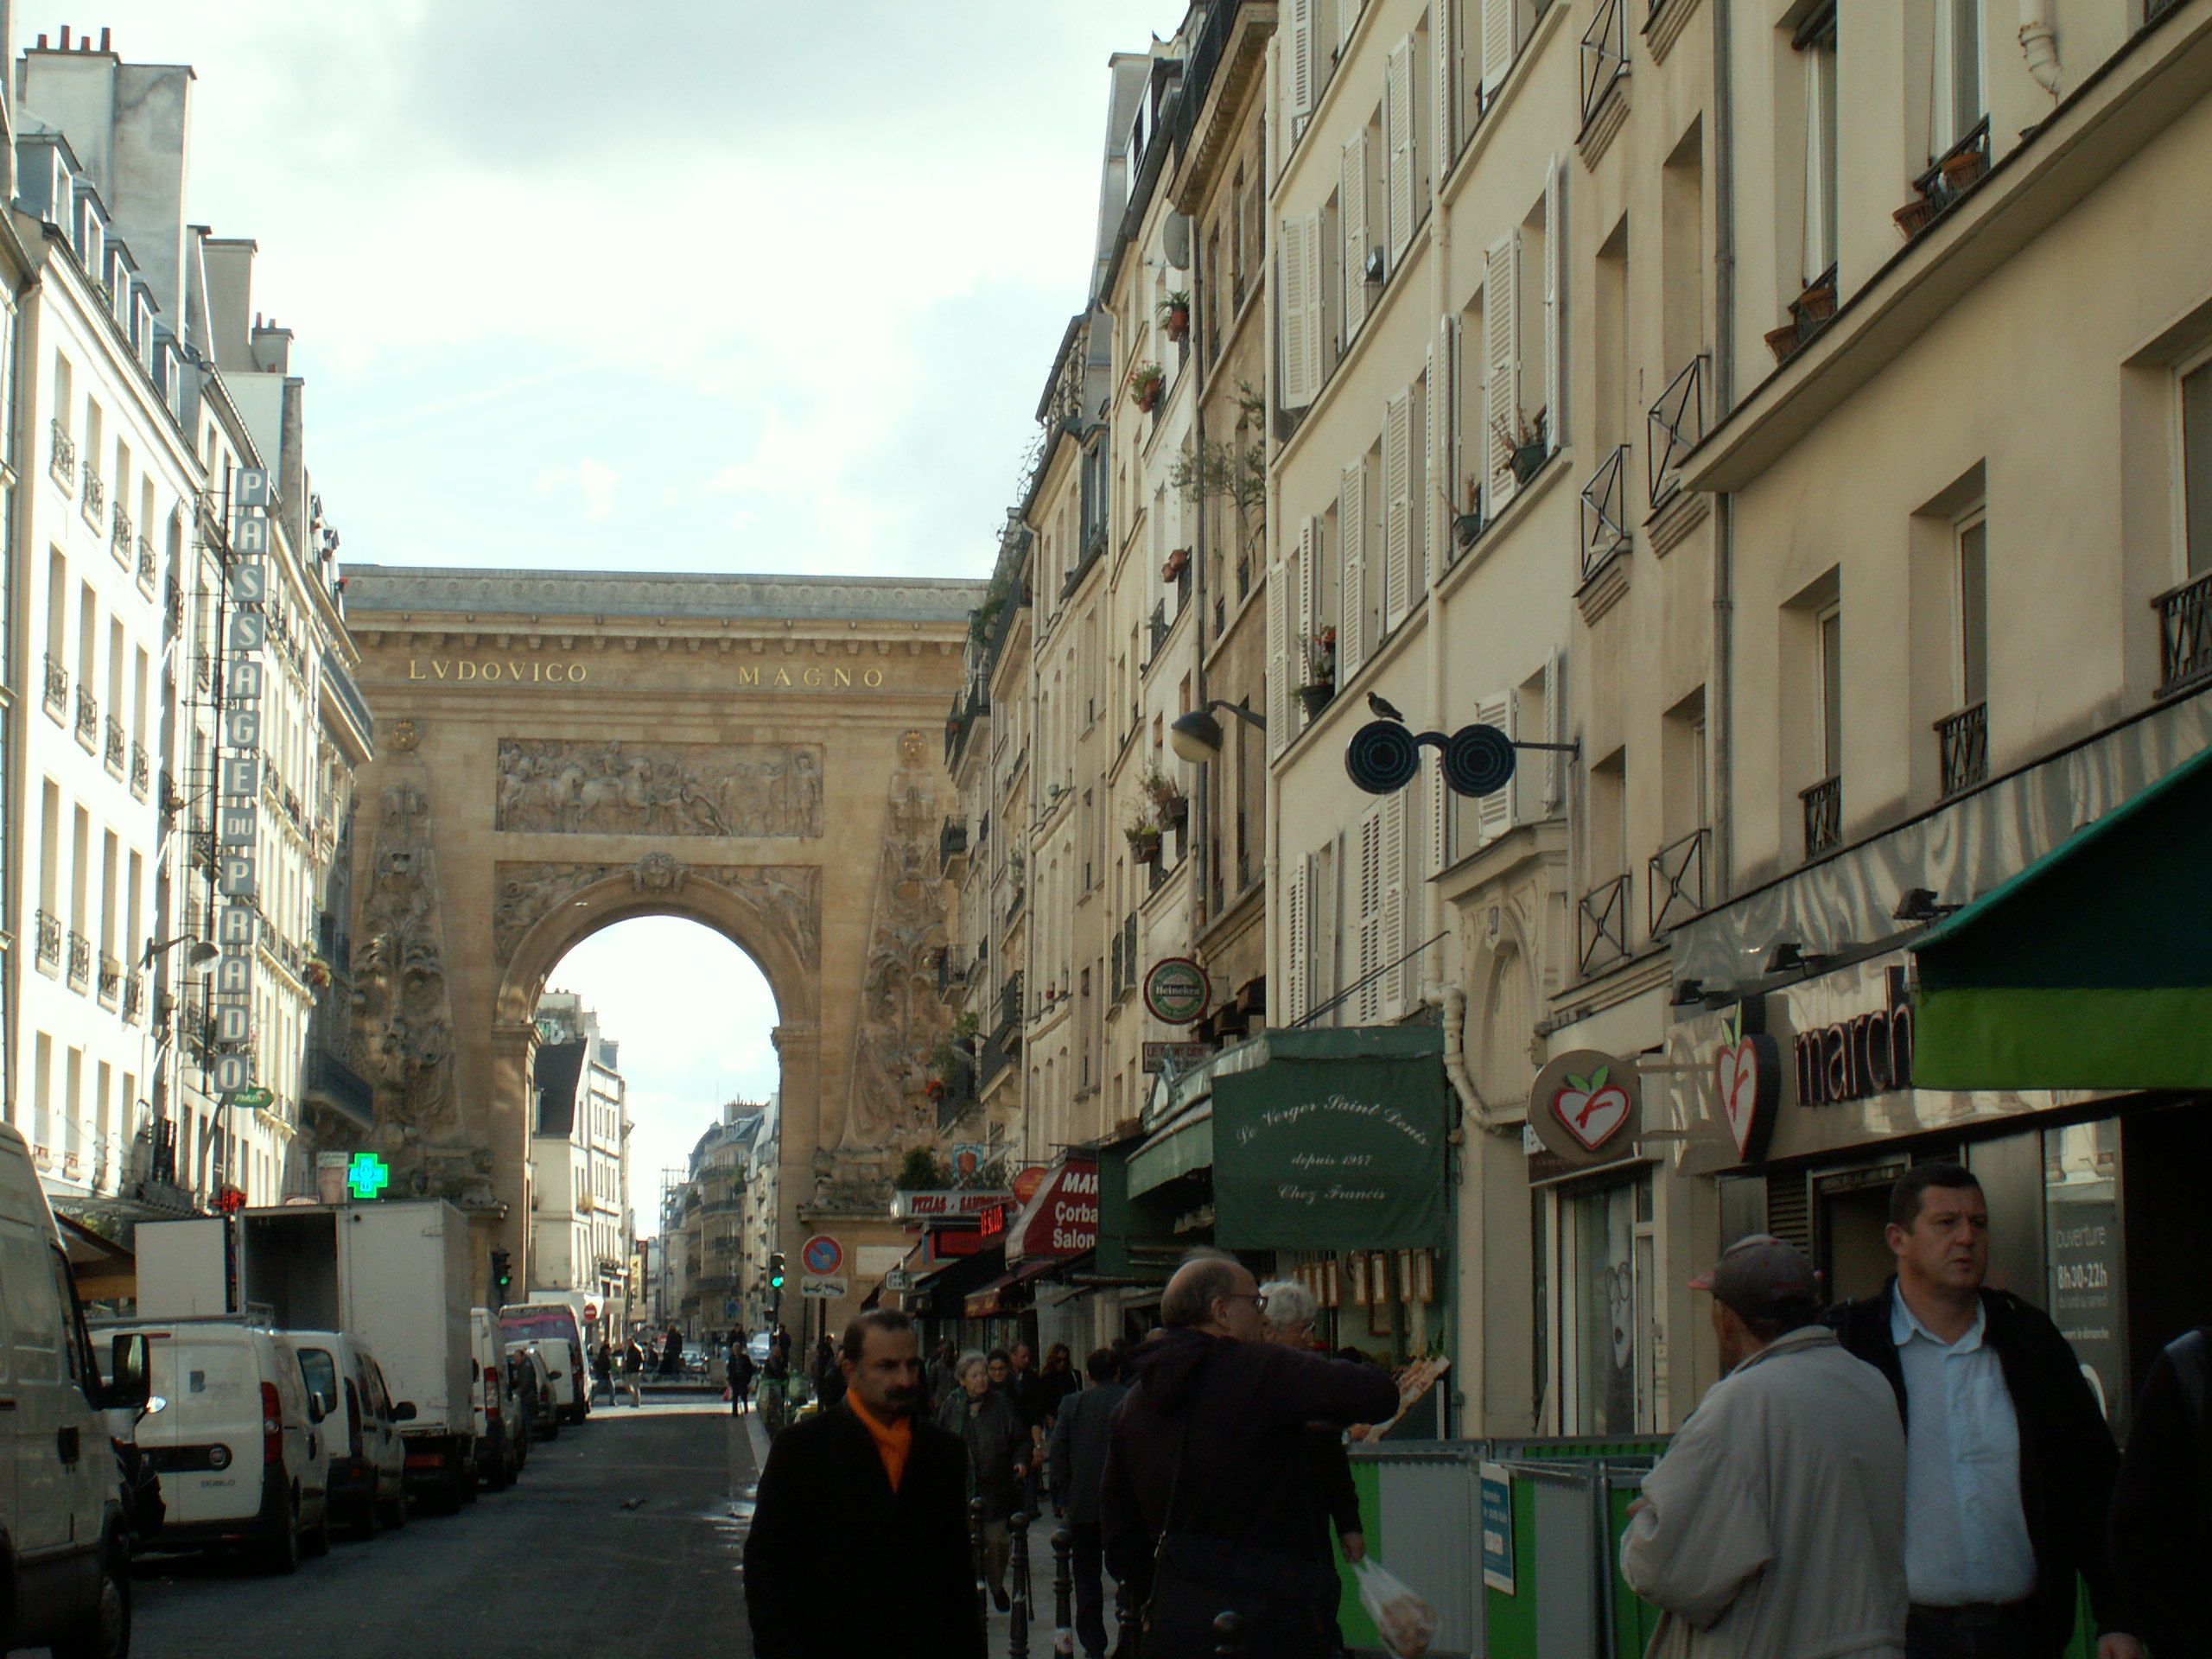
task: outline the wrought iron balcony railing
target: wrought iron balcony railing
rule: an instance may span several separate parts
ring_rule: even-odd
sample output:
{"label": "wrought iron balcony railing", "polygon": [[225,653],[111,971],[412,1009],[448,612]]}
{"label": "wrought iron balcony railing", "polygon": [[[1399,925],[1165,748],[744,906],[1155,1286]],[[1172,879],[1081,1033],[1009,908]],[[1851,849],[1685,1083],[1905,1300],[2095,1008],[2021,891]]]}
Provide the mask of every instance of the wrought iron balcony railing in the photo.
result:
{"label": "wrought iron balcony railing", "polygon": [[150,783],[150,757],[146,745],[143,741],[132,744],[130,767],[130,786],[134,795],[142,799],[146,797]]}
{"label": "wrought iron balcony railing", "polygon": [[149,595],[154,592],[157,566],[153,545],[145,536],[140,535],[136,541],[136,576],[140,588]]}
{"label": "wrought iron balcony railing", "polygon": [[1647,454],[1649,499],[1655,512],[1680,491],[1679,463],[1702,439],[1705,416],[1704,374],[1707,356],[1700,352],[1675,377],[1652,407],[1648,416]]}
{"label": "wrought iron balcony railing", "polygon": [[1980,702],[1935,722],[1941,760],[1942,797],[1948,798],[1981,784],[1987,777],[1987,736],[1986,701]]}
{"label": "wrought iron balcony railing", "polygon": [[67,428],[57,416],[50,421],[51,458],[50,469],[54,478],[67,489],[73,486],[76,472],[76,445]]}
{"label": "wrought iron balcony railing", "polygon": [[119,1004],[125,969],[119,958],[104,954],[99,959],[97,997],[104,1004],[113,1008]]}
{"label": "wrought iron balcony railing", "polygon": [[1840,775],[1828,777],[1801,791],[1806,859],[1810,860],[1823,855],[1840,845],[1842,837]]}
{"label": "wrought iron balcony railing", "polygon": [[83,468],[81,500],[85,518],[97,528],[104,514],[105,506],[105,487],[100,474],[88,459]]}
{"label": "wrought iron balcony railing", "polygon": [[2161,669],[2158,695],[2166,696],[2196,685],[2212,674],[2212,570],[2158,595],[2152,603],[2158,614],[2161,633]]}
{"label": "wrought iron balcony railing", "polygon": [[87,936],[73,930],[68,934],[67,977],[71,986],[80,990],[88,988],[91,980],[93,956],[92,943]]}
{"label": "wrought iron balcony railing", "polygon": [[133,547],[135,531],[131,518],[119,499],[114,505],[111,516],[111,552],[126,569],[133,568]]}
{"label": "wrought iron balcony railing", "polygon": [[77,689],[76,703],[75,733],[81,743],[90,751],[97,747],[99,727],[98,702],[88,688],[80,684]]}
{"label": "wrought iron balcony railing", "polygon": [[1616,84],[1629,74],[1628,37],[1628,10],[1623,0],[1601,0],[1581,41],[1581,113],[1584,124],[1588,124]]}
{"label": "wrought iron balcony railing", "polygon": [[1621,445],[1607,456],[1581,491],[1581,578],[1586,583],[1630,544],[1625,496],[1627,445]]}
{"label": "wrought iron balcony railing", "polygon": [[143,970],[133,969],[128,975],[124,982],[122,1006],[124,1017],[128,1023],[143,1023],[144,1013],[145,976]]}
{"label": "wrought iron balcony railing", "polygon": [[1629,909],[1631,878],[1624,874],[1597,886],[1583,895],[1578,906],[1579,963],[1582,976],[1624,958],[1628,953]]}
{"label": "wrought iron balcony railing", "polygon": [[1702,827],[1662,849],[1649,860],[1647,878],[1648,931],[1654,939],[1701,911],[1706,907],[1706,851],[1708,831]]}
{"label": "wrought iron balcony railing", "polygon": [[104,762],[111,772],[118,778],[124,777],[128,757],[128,740],[124,726],[118,717],[111,714],[106,719],[103,752]]}
{"label": "wrought iron balcony railing", "polygon": [[35,914],[35,957],[39,963],[48,968],[57,968],[60,963],[62,931],[58,916],[41,908]]}
{"label": "wrought iron balcony railing", "polygon": [[43,700],[46,711],[59,720],[64,716],[67,708],[69,681],[67,670],[57,658],[49,653],[43,658],[44,676]]}

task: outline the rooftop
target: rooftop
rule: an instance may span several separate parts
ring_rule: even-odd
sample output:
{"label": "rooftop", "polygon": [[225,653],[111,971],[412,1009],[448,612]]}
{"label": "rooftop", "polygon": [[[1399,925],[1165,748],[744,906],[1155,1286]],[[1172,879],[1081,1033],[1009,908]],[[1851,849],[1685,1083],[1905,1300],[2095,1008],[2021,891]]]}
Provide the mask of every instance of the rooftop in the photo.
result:
{"label": "rooftop", "polygon": [[626,617],[913,622],[965,625],[967,615],[983,600],[984,582],[947,579],[461,569],[352,564],[347,569],[346,613],[357,627],[380,616],[453,615],[543,619]]}

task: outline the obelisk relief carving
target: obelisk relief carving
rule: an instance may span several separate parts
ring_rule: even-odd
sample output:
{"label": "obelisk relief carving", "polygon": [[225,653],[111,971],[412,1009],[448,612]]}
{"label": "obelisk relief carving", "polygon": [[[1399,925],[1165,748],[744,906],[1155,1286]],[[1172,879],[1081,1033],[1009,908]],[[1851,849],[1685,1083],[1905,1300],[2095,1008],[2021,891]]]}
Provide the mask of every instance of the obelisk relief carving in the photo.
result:
{"label": "obelisk relief carving", "polygon": [[934,1138],[933,1110],[925,1092],[928,1058],[948,1023],[931,965],[945,938],[944,901],[936,868],[936,829],[943,815],[935,771],[926,764],[926,749],[919,733],[907,732],[899,740],[899,762],[891,779],[885,835],[879,857],[855,1044],[850,1093],[841,1135],[827,1157],[817,1156],[817,1200],[831,1205],[868,1201],[887,1190],[889,1175],[909,1147]]}

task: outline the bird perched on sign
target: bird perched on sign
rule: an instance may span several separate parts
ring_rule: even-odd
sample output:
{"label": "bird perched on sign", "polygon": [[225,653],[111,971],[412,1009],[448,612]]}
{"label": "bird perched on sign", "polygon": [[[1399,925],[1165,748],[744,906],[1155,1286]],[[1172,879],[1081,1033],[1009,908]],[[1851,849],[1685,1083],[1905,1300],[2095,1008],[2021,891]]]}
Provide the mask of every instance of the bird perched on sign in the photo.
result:
{"label": "bird perched on sign", "polygon": [[1371,690],[1367,696],[1366,701],[1372,713],[1382,718],[1405,723],[1405,717],[1397,707]]}

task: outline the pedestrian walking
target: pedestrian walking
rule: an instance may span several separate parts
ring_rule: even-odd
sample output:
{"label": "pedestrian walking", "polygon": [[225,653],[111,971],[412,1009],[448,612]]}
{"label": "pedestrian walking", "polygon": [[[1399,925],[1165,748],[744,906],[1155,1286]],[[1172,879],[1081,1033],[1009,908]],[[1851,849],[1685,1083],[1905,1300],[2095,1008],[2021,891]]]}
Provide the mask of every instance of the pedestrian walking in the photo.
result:
{"label": "pedestrian walking", "polygon": [[853,1656],[898,1654],[904,1659],[984,1659],[985,1634],[974,1595],[967,1524],[965,1454],[958,1439],[918,1415],[924,1395],[923,1369],[912,1326],[904,1314],[875,1309],[857,1315],[845,1330],[839,1357],[848,1389],[841,1404],[794,1427],[776,1440],[762,1471],[743,1560],[748,1614],[755,1659],[853,1659]]}
{"label": "pedestrian walking", "polygon": [[1128,1392],[1120,1355],[1111,1347],[1097,1348],[1085,1363],[1090,1385],[1063,1400],[1048,1446],[1052,1485],[1064,1498],[1072,1548],[1076,1634],[1086,1659],[1105,1659],[1109,1643],[1104,1620],[1103,1531],[1101,1524],[1102,1487],[1113,1414]]}
{"label": "pedestrian walking", "polygon": [[733,1408],[733,1415],[743,1414],[747,1410],[756,1370],[746,1344],[741,1339],[730,1349],[728,1364],[729,1389]]}
{"label": "pedestrian walking", "polygon": [[935,1418],[942,1414],[946,1402],[957,1386],[956,1374],[957,1351],[949,1339],[940,1339],[935,1349],[928,1370],[931,1414]]}
{"label": "pedestrian walking", "polygon": [[[1318,1504],[1317,1519],[1322,1522],[1321,1546],[1325,1554],[1332,1537],[1347,1563],[1357,1563],[1365,1558],[1365,1539],[1344,1432],[1333,1425],[1316,1424],[1308,1427],[1302,1450]],[[1319,1306],[1312,1293],[1295,1281],[1277,1281],[1260,1287],[1265,1340],[1300,1351],[1311,1351],[1313,1329]]]}
{"label": "pedestrian walking", "polygon": [[1031,1389],[1033,1444],[1031,1491],[1033,1495],[1049,1490],[1056,1517],[1063,1515],[1065,1506],[1061,1495],[1051,1480],[1047,1448],[1055,1424],[1068,1396],[1080,1389],[1082,1382],[1073,1369],[1071,1348],[1065,1342],[1052,1344],[1041,1367],[1035,1372]]}
{"label": "pedestrian walking", "polygon": [[812,1380],[817,1398],[823,1410],[831,1409],[842,1398],[846,1387],[835,1346],[828,1337],[824,1336],[818,1344]]}
{"label": "pedestrian walking", "polygon": [[624,1389],[633,1409],[642,1407],[642,1384],[647,1363],[645,1348],[633,1336],[626,1344],[622,1365]]}
{"label": "pedestrian walking", "polygon": [[2189,1332],[2165,1347],[2152,1366],[2140,1391],[2114,1491],[2110,1530],[2112,1554],[2135,1631],[2159,1659],[2212,1641],[2212,1325]]}
{"label": "pedestrian walking", "polygon": [[1622,1576],[1663,1615],[1650,1650],[1676,1659],[1801,1656],[1903,1656],[1908,1605],[1904,1550],[1905,1436],[1880,1373],[1847,1353],[1819,1319],[1817,1281],[1807,1260],[1785,1241],[1758,1234],[1738,1241],[1692,1287],[1708,1290],[1724,1376],[1705,1395],[1643,1483],[1619,1551]]}
{"label": "pedestrian walking", "polygon": [[1141,1592],[1147,1659],[1195,1659],[1215,1652],[1214,1618],[1232,1611],[1243,1618],[1244,1651],[1279,1659],[1321,1659],[1333,1651],[1339,1580],[1325,1548],[1304,1447],[1308,1425],[1383,1421],[1397,1409],[1399,1391],[1389,1373],[1267,1343],[1255,1280],[1236,1259],[1210,1251],[1195,1254],[1176,1271],[1161,1299],[1161,1336],[1143,1344],[1133,1357],[1137,1383],[1115,1417],[1102,1491],[1102,1527],[1108,1568]]}
{"label": "pedestrian walking", "polygon": [[2141,1659],[2111,1563],[2106,1529],[2118,1456],[2113,1438],[2070,1346],[2045,1314],[2015,1295],[1987,1287],[1989,1210],[1976,1176],[1956,1163],[1916,1164],[1892,1185],[1886,1236],[1897,1271],[1879,1294],[1832,1308],[1827,1318],[1849,1352],[1875,1366],[1890,1382],[1906,1435],[1905,1562],[1910,1601],[1906,1645],[1910,1659],[2056,1659],[2072,1638],[2078,1577],[2088,1585],[2101,1659]]}
{"label": "pedestrian walking", "polygon": [[614,1405],[613,1357],[610,1344],[602,1338],[593,1351],[591,1363],[594,1402],[603,1390],[607,1404],[610,1408]]}
{"label": "pedestrian walking", "polygon": [[672,1323],[666,1330],[659,1358],[658,1371],[663,1378],[677,1378],[681,1377],[683,1340],[679,1328]]}
{"label": "pedestrian walking", "polygon": [[981,1353],[963,1353],[955,1365],[960,1389],[947,1401],[942,1425],[963,1440],[968,1459],[969,1497],[980,1500],[986,1579],[995,1606],[1002,1612],[1010,1605],[1006,1574],[1012,1549],[1008,1518],[1020,1508],[1030,1439],[1007,1389],[992,1386],[989,1363]]}
{"label": "pedestrian walking", "polygon": [[772,1440],[779,1434],[788,1418],[790,1370],[786,1349],[779,1340],[772,1342],[759,1379],[760,1398],[763,1426]]}

